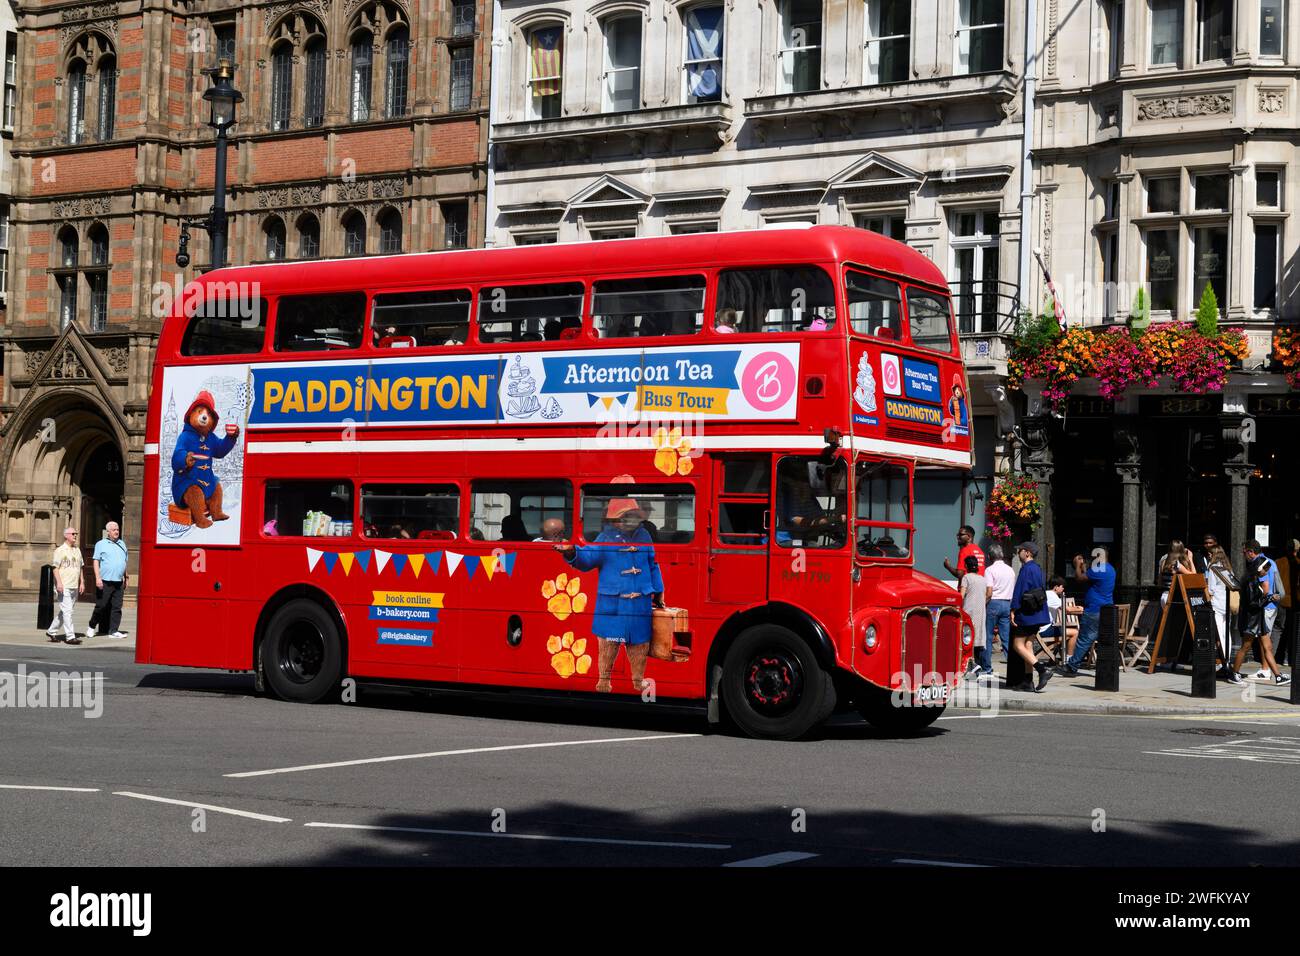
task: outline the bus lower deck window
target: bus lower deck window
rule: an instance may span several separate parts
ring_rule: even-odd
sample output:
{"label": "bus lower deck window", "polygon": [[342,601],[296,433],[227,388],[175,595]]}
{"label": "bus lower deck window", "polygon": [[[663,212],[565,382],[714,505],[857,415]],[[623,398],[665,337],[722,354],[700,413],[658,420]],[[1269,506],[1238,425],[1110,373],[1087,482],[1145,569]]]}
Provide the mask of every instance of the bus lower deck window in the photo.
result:
{"label": "bus lower deck window", "polygon": [[351,536],[353,523],[352,490],[350,483],[342,480],[276,480],[266,482],[264,497],[263,532],[269,536]]}
{"label": "bus lower deck window", "polygon": [[788,266],[776,268],[726,270],[719,274],[714,327],[716,331],[748,333],[765,332],[818,332],[833,329],[836,322],[835,293],[831,277],[822,269],[812,266]]}
{"label": "bus lower deck window", "polygon": [[695,529],[695,494],[692,486],[683,484],[616,483],[583,486],[580,534],[583,540],[597,543],[604,531],[612,532],[621,527],[621,516],[633,512],[638,518],[638,527],[633,540],[643,539],[651,543],[685,543],[693,540]]}
{"label": "bus lower deck window", "polygon": [[362,534],[368,538],[395,539],[451,540],[458,536],[460,492],[456,485],[407,483],[403,484],[369,484],[362,487]]}
{"label": "bus lower deck window", "polygon": [[471,529],[482,533],[482,540],[524,542],[548,540],[567,540],[571,530],[572,490],[568,480],[475,480],[471,487]]}
{"label": "bus lower deck window", "polygon": [[846,544],[847,480],[847,467],[841,459],[828,466],[815,456],[786,456],[779,461],[777,471],[776,517],[775,541],[780,546],[825,549],[840,549]]}

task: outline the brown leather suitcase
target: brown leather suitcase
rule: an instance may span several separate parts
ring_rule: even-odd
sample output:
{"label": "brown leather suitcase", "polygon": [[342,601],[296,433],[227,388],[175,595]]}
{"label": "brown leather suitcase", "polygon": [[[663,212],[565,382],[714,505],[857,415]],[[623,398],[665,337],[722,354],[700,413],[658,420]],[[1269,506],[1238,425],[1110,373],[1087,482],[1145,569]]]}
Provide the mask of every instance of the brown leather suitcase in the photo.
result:
{"label": "brown leather suitcase", "polygon": [[656,659],[681,662],[690,658],[689,614],[685,608],[668,607],[652,609],[652,631],[650,655]]}

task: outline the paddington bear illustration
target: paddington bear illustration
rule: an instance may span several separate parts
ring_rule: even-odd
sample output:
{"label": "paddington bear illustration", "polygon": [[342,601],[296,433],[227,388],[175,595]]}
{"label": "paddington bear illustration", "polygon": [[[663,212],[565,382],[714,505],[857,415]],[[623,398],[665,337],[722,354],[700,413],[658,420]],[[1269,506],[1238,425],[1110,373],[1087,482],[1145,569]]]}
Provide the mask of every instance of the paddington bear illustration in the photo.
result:
{"label": "paddington bear illustration", "polygon": [[240,430],[237,425],[226,424],[224,438],[213,437],[219,421],[213,397],[207,390],[199,392],[185,414],[183,427],[178,437],[172,459],[172,492],[175,505],[189,510],[194,526],[207,529],[215,521],[227,520],[229,516],[222,509],[222,488],[212,466],[212,459],[225,457],[235,446]]}

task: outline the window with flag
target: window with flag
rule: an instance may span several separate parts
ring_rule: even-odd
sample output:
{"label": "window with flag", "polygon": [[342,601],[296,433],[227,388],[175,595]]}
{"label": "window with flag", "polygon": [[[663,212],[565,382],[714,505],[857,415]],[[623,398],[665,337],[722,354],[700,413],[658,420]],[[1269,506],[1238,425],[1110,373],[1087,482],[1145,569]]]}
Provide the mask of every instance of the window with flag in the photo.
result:
{"label": "window with flag", "polygon": [[697,7],[687,12],[685,19],[686,43],[684,66],[686,100],[689,104],[721,101],[723,74],[724,11],[722,5]]}
{"label": "window with flag", "polygon": [[605,50],[603,80],[603,107],[606,112],[633,110],[640,108],[640,74],[642,31],[641,14],[607,19],[604,28]]}
{"label": "window with flag", "polygon": [[530,119],[544,119],[559,118],[561,111],[563,37],[563,27],[559,24],[536,29],[531,33],[529,44],[530,62],[529,67]]}

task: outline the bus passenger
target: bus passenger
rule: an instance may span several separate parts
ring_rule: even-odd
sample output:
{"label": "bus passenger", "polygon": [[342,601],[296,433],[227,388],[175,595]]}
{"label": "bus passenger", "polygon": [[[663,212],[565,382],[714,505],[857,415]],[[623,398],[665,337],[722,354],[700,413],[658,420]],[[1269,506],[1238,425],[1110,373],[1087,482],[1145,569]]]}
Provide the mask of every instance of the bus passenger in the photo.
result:
{"label": "bus passenger", "polygon": [[716,313],[714,326],[716,332],[725,334],[737,332],[737,311],[732,308],[725,308],[720,310]]}
{"label": "bus passenger", "polygon": [[599,569],[597,599],[591,626],[598,643],[598,677],[595,690],[602,693],[611,693],[611,674],[621,646],[626,648],[634,692],[641,692],[651,639],[652,607],[664,607],[662,578],[649,535],[642,525],[646,514],[633,498],[612,498],[607,505],[604,527],[592,544],[577,548],[571,544],[558,543],[553,546],[573,567],[581,571]]}
{"label": "bus passenger", "polygon": [[544,520],[541,529],[541,535],[533,540],[537,542],[563,542],[566,535],[566,528],[563,519],[551,517]]}

